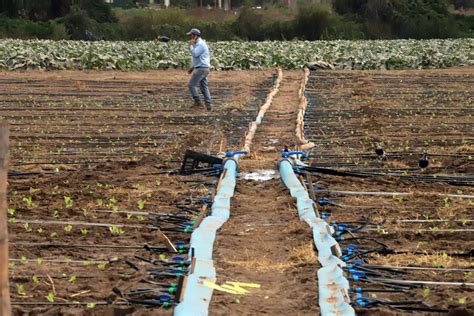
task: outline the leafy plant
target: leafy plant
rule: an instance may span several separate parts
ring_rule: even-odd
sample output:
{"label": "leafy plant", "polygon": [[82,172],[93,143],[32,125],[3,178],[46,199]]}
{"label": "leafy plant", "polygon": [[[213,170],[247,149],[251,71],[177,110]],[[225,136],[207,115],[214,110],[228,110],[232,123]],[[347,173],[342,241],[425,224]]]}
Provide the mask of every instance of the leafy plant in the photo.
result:
{"label": "leafy plant", "polygon": [[26,295],[25,288],[23,284],[16,284],[16,289],[18,294],[24,296]]}
{"label": "leafy plant", "polygon": [[64,197],[64,203],[66,207],[67,208],[71,208],[73,206],[73,202],[72,198],[68,196],[64,196],[63,199]]}
{"label": "leafy plant", "polygon": [[113,235],[120,235],[124,234],[124,231],[122,227],[115,226],[111,226],[110,225],[109,230]]}
{"label": "leafy plant", "polygon": [[70,233],[72,231],[73,227],[73,226],[69,224],[65,226],[64,225],[64,230],[66,233]]}
{"label": "leafy plant", "polygon": [[47,296],[44,297],[50,302],[53,303],[55,299],[55,295],[51,292],[49,292]]}

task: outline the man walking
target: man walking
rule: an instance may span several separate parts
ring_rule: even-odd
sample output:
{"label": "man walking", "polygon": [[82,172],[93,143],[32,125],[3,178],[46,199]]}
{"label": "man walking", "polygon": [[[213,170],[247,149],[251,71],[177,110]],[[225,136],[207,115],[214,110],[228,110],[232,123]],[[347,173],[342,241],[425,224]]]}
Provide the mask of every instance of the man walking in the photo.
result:
{"label": "man walking", "polygon": [[196,87],[199,86],[204,98],[205,105],[207,110],[211,111],[211,96],[208,87],[208,77],[210,65],[210,55],[208,46],[201,37],[201,33],[198,29],[194,28],[187,33],[190,50],[192,57],[192,64],[188,71],[191,76],[188,85],[189,89],[194,100],[194,104],[193,107],[203,107]]}

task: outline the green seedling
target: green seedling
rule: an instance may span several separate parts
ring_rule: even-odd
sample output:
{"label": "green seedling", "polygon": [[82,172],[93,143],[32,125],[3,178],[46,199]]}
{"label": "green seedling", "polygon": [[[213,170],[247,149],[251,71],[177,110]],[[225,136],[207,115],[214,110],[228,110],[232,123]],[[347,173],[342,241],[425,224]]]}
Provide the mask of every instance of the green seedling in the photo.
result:
{"label": "green seedling", "polygon": [[140,210],[143,210],[145,205],[145,201],[140,199],[140,200],[137,201],[137,205]]}
{"label": "green seedling", "polygon": [[131,213],[127,213],[126,215],[127,219],[128,220],[132,219],[132,215],[133,216]]}
{"label": "green seedling", "polygon": [[445,197],[443,200],[444,202],[444,206],[445,208],[449,208],[449,197]]}
{"label": "green seedling", "polygon": [[57,219],[60,217],[59,211],[58,210],[54,210],[52,216]]}
{"label": "green seedling", "polygon": [[145,219],[144,216],[141,215],[137,215],[136,217],[139,221],[143,221]]}
{"label": "green seedling", "polygon": [[37,275],[33,275],[32,278],[33,283],[39,283],[40,280],[38,276]]}
{"label": "green seedling", "polygon": [[16,284],[16,289],[18,294],[24,296],[26,295],[25,288],[23,284]]}
{"label": "green seedling", "polygon": [[68,282],[72,282],[71,283],[76,281],[77,277],[76,275],[70,275],[68,279]]}
{"label": "green seedling", "polygon": [[32,230],[31,225],[30,227],[29,223],[25,223],[21,226],[25,229],[26,232],[31,232]]}
{"label": "green seedling", "polygon": [[25,256],[21,256],[20,261],[22,264],[26,264],[28,261],[27,257]]}
{"label": "green seedling", "polygon": [[124,230],[120,227],[115,226],[111,226],[110,225],[109,230],[113,235],[120,235],[124,234]]}
{"label": "green seedling", "polygon": [[28,208],[37,206],[34,204],[31,196],[26,196],[22,198],[22,201],[26,204]]}
{"label": "green seedling", "polygon": [[45,261],[41,258],[37,258],[36,261],[36,262],[38,265],[42,265],[44,262]]}
{"label": "green seedling", "polygon": [[39,228],[36,230],[38,234],[42,234],[44,231],[44,229],[40,227],[41,228]]}
{"label": "green seedling", "polygon": [[100,270],[104,270],[106,267],[106,263],[101,263],[97,265],[98,269]]}
{"label": "green seedling", "polygon": [[15,212],[15,210],[11,208],[8,208],[8,215],[13,216],[14,216]]}
{"label": "green seedling", "polygon": [[96,304],[94,303],[89,303],[85,306],[89,309],[92,309],[96,307]]}
{"label": "green seedling", "polygon": [[53,293],[51,292],[49,292],[47,296],[44,297],[50,302],[53,303],[55,299],[55,297]]}
{"label": "green seedling", "polygon": [[462,297],[458,299],[458,303],[463,305],[466,304],[466,297]]}
{"label": "green seedling", "polygon": [[430,295],[430,290],[429,288],[425,288],[424,287],[423,292],[422,294],[425,299],[429,297],[428,296]]}
{"label": "green seedling", "polygon": [[64,226],[64,230],[66,233],[70,233],[72,230],[73,229],[72,225],[68,224],[69,225]]}
{"label": "green seedling", "polygon": [[88,230],[85,228],[81,228],[80,230],[82,235],[85,236],[88,234]]}
{"label": "green seedling", "polygon": [[58,236],[57,232],[54,231],[50,233],[50,237],[52,238],[56,238]]}
{"label": "green seedling", "polygon": [[67,208],[71,208],[73,206],[73,202],[72,198],[68,196],[64,196],[64,203],[66,207]]}

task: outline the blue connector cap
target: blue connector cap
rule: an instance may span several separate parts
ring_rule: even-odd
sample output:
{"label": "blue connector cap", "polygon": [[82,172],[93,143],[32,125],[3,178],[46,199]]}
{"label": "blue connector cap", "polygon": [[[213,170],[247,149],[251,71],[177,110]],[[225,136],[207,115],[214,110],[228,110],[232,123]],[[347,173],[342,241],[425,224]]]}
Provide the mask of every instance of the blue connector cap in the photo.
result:
{"label": "blue connector cap", "polygon": [[248,154],[248,151],[243,151],[242,149],[242,151],[226,152],[225,157],[229,158],[230,157],[234,157],[236,155],[243,155]]}
{"label": "blue connector cap", "polygon": [[323,198],[319,198],[318,197],[317,202],[319,206],[324,206],[328,204],[329,204],[329,200]]}
{"label": "blue connector cap", "polygon": [[291,155],[302,155],[303,158],[307,158],[307,154],[305,152],[301,151],[285,151],[283,149],[281,153],[283,158],[287,158]]}

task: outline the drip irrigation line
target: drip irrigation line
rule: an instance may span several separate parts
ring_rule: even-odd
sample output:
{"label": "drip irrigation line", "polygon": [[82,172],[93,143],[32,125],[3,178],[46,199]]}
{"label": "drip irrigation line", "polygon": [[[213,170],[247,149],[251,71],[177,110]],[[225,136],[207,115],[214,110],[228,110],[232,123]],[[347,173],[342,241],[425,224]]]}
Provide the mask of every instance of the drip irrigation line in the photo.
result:
{"label": "drip irrigation line", "polygon": [[107,248],[114,249],[144,249],[144,246],[130,246],[118,245],[84,244],[79,244],[57,243],[36,243],[22,242],[10,241],[9,244],[13,246],[37,247],[49,247],[72,248],[84,248],[95,249],[93,248],[102,249],[109,249]]}
{"label": "drip irrigation line", "polygon": [[440,268],[432,267],[410,266],[399,266],[383,265],[379,265],[363,264],[362,266],[375,269],[379,269],[400,270],[417,270],[438,271],[447,271],[466,272],[473,272],[474,268]]}
{"label": "drip irrigation line", "polygon": [[142,228],[147,227],[150,229],[156,228],[152,225],[145,224],[141,225],[137,225],[105,223],[84,222],[76,221],[55,221],[33,220],[24,220],[18,219],[13,223],[9,223],[10,225],[15,224],[30,224],[53,225],[74,225],[83,226],[102,227],[107,228],[111,227],[126,228]]}
{"label": "drip irrigation line", "polygon": [[40,262],[49,263],[56,263],[61,264],[65,263],[70,264],[79,264],[84,265],[84,263],[97,264],[104,264],[115,262],[117,261],[111,259],[107,261],[103,260],[102,261],[96,260],[87,260],[89,259],[81,260],[72,260],[50,259],[44,259],[40,258],[32,259],[28,259],[24,260],[24,259],[9,258],[8,260],[10,261],[17,262],[36,263]]}
{"label": "drip irrigation line", "polygon": [[466,282],[442,282],[434,281],[412,280],[400,280],[392,279],[378,278],[374,278],[371,280],[384,282],[388,283],[413,285],[423,285],[444,286],[453,286],[470,287],[474,287],[474,283]]}
{"label": "drip irrigation line", "polygon": [[418,233],[430,232],[433,233],[450,233],[469,232],[474,232],[474,229],[437,229],[439,228],[431,229],[419,229],[415,230],[409,229],[401,229],[399,228],[395,229],[383,228],[379,229],[373,228],[368,228],[364,230],[366,231],[373,232],[377,232],[383,229],[388,231],[392,231],[392,233],[402,232],[407,233],[405,232]]}
{"label": "drip irrigation line", "polygon": [[[27,280],[31,280],[33,276],[46,279],[50,277],[54,279],[66,279],[70,277],[72,275],[42,275],[32,274],[31,276],[17,275],[10,275],[9,277],[10,279],[23,280],[21,279]],[[79,279],[91,279],[96,278],[99,276],[97,275],[78,275],[74,274],[74,278],[75,277]]]}
{"label": "drip irrigation line", "polygon": [[461,220],[443,219],[437,219],[425,220],[413,219],[409,220],[409,219],[407,220],[398,220],[395,222],[400,223],[420,223],[443,222],[462,222],[460,223],[469,222],[474,222],[474,220],[467,219],[465,220]]}
{"label": "drip irrigation line", "polygon": [[[318,192],[323,193],[332,193],[346,195],[358,195],[381,196],[386,196],[390,197],[397,196],[408,196],[412,194],[413,193],[405,192],[377,192],[371,191],[373,192],[367,191],[350,191],[328,190],[317,190]],[[439,196],[454,198],[470,199],[474,199],[474,195],[452,194],[436,194]]]}
{"label": "drip irrigation line", "polygon": [[122,306],[125,305],[129,305],[125,302],[113,302],[113,303],[105,301],[101,301],[81,302],[50,302],[36,301],[38,302],[32,301],[24,302],[16,301],[12,301],[11,304],[12,305],[36,306],[48,305],[46,306],[74,306],[74,305],[78,306],[89,305],[97,305],[101,306],[106,305],[111,306],[118,305]]}

